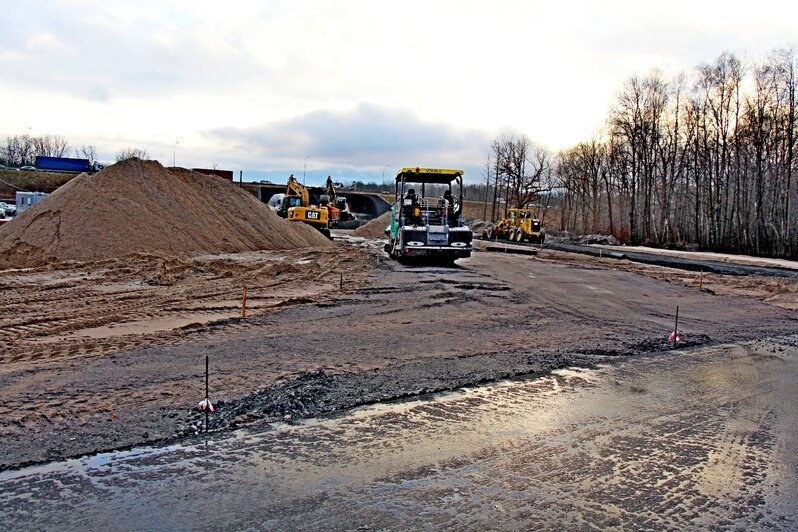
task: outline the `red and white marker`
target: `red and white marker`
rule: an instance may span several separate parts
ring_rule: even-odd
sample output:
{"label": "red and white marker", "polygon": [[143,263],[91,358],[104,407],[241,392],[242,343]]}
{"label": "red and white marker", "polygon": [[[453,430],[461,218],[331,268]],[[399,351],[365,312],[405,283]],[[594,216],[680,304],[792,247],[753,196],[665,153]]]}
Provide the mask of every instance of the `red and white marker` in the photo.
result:
{"label": "red and white marker", "polygon": [[204,399],[198,403],[198,406],[201,411],[209,411],[210,413],[214,413],[216,409],[209,399]]}
{"label": "red and white marker", "polygon": [[679,330],[675,330],[669,334],[668,340],[673,343],[673,342],[677,343],[677,344],[682,342],[682,334]]}

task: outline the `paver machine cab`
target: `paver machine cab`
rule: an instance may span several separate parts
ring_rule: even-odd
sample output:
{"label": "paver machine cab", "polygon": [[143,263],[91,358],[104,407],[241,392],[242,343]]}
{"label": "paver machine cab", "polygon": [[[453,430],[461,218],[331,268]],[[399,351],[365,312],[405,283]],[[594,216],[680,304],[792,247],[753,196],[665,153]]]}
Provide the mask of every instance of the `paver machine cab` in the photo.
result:
{"label": "paver machine cab", "polygon": [[[400,260],[410,258],[426,258],[440,264],[452,264],[456,259],[470,257],[472,250],[472,233],[470,228],[464,224],[461,217],[463,201],[462,170],[415,167],[417,168],[404,168],[397,174],[395,184],[395,199],[391,212],[391,224],[384,229],[389,241],[385,248],[392,258]],[[453,185],[456,189],[456,199],[453,193]]]}
{"label": "paver machine cab", "polygon": [[509,217],[501,220],[494,226],[487,226],[483,232],[484,237],[490,239],[495,237],[509,240],[517,242],[530,241],[528,242],[543,244],[545,237],[542,231],[541,222],[536,216],[536,211],[529,209],[512,208],[509,212]]}
{"label": "paver machine cab", "polygon": [[295,179],[293,175],[290,175],[287,185],[286,194],[278,211],[278,215],[291,221],[301,222],[306,223],[316,228],[327,237],[331,239],[330,228],[330,214],[327,208],[310,204],[310,198],[308,190]]}

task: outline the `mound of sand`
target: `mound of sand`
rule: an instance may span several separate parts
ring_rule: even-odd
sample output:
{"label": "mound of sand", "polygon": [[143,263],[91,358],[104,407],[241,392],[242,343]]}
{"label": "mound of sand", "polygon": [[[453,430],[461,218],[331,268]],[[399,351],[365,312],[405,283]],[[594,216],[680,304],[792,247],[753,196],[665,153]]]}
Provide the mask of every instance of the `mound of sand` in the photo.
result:
{"label": "mound of sand", "polygon": [[370,238],[376,238],[385,237],[384,230],[390,222],[391,211],[388,211],[380,216],[371,220],[364,225],[356,229],[353,233],[354,235]]}
{"label": "mound of sand", "polygon": [[121,257],[133,253],[152,253],[175,255],[334,246],[331,242],[309,225],[282,220],[264,204],[229,181],[179,168],[165,168],[155,161],[132,159],[111,166],[94,175],[82,174],[58,189],[45,200],[20,215],[0,229],[0,267],[33,267],[66,260],[88,261]]}

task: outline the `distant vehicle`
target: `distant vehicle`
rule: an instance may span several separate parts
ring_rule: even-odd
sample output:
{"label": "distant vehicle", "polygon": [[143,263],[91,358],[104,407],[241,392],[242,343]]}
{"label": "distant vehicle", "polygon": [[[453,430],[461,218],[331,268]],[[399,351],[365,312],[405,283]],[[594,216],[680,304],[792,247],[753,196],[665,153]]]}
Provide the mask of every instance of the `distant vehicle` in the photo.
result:
{"label": "distant vehicle", "polygon": [[16,210],[16,206],[10,205],[4,202],[0,202],[0,218],[3,218],[13,216]]}
{"label": "distant vehicle", "polygon": [[282,209],[282,205],[286,195],[281,193],[273,195],[269,200],[267,204],[271,209],[275,211],[279,211]]}
{"label": "distant vehicle", "polygon": [[260,180],[259,183],[262,184],[274,185],[275,183],[272,182],[268,180]]}
{"label": "distant vehicle", "polygon": [[19,170],[26,171],[36,171],[36,168],[33,166],[26,165],[19,168]]}
{"label": "distant vehicle", "polygon": [[334,182],[333,185],[335,189],[342,190],[354,190],[355,188],[355,182],[353,181],[342,181],[340,182]]}
{"label": "distant vehicle", "polygon": [[537,210],[531,209],[511,208],[509,212],[509,218],[501,219],[494,227],[491,223],[483,229],[483,237],[489,240],[495,237],[517,242],[528,241],[534,243],[543,244],[545,240],[545,236],[542,231],[541,224],[541,220],[537,216]]}
{"label": "distant vehicle", "polygon": [[60,157],[36,156],[36,169],[41,170],[55,172],[69,172],[71,173],[94,172],[104,169],[104,165],[97,162],[92,163],[87,159]]}

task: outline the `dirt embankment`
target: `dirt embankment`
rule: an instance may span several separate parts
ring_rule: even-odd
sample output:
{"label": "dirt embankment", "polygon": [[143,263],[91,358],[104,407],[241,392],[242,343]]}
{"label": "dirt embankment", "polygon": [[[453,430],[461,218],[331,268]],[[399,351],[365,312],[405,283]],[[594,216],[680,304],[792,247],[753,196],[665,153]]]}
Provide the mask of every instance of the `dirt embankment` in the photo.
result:
{"label": "dirt embankment", "polygon": [[135,253],[152,253],[170,256],[182,256],[191,254],[303,248],[326,248],[334,245],[312,228],[303,224],[289,223],[275,215],[267,206],[233,184],[220,178],[176,168],[166,169],[157,162],[132,159],[111,166],[94,175],[82,174],[58,189],[45,200],[23,213],[0,229],[0,267],[34,267],[62,261],[89,261],[113,259]]}
{"label": "dirt embankment", "polygon": [[355,235],[369,238],[382,238],[386,236],[384,231],[386,227],[390,222],[391,213],[389,211],[374,219],[369,221],[368,223],[358,228],[354,232]]}
{"label": "dirt embankment", "polygon": [[40,171],[0,170],[0,199],[4,198],[12,200],[15,198],[15,192],[19,190],[35,192],[44,192],[49,193],[53,191],[75,177],[77,173],[48,172]]}

